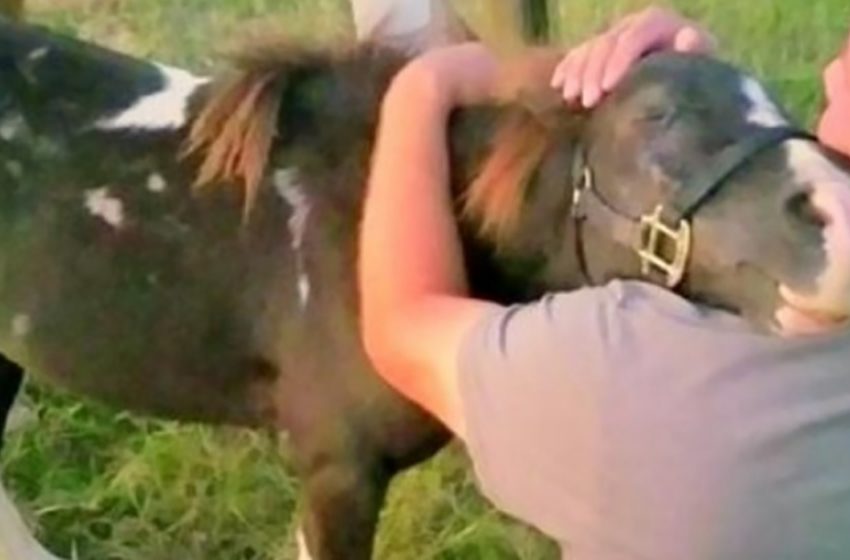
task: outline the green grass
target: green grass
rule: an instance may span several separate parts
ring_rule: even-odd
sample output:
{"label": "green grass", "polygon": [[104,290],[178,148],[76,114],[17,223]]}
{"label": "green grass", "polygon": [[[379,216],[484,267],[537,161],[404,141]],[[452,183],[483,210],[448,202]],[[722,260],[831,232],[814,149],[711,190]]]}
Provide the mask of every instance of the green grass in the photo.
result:
{"label": "green grass", "polygon": [[[56,553],[88,560],[157,560],[280,559],[293,557],[293,526],[299,485],[286,459],[286,444],[271,435],[153,421],[77,400],[31,383],[27,390],[23,426],[14,433],[3,459],[4,478],[39,535]],[[34,20],[136,54],[202,70],[216,66],[220,53],[246,35],[277,26],[306,41],[351,35],[345,0],[32,0]],[[459,450],[453,449],[401,478],[392,489],[378,544],[379,559],[533,559],[557,557],[555,548],[530,531],[499,516],[477,495],[468,465]],[[850,7],[845,0],[785,0],[781,2],[726,0],[681,0],[669,3],[704,22],[719,36],[723,55],[748,68],[769,84],[804,122],[812,123],[821,102],[820,68],[838,50],[850,21]],[[585,37],[623,13],[648,4],[638,0],[562,0],[558,5],[557,32],[564,45]]]}

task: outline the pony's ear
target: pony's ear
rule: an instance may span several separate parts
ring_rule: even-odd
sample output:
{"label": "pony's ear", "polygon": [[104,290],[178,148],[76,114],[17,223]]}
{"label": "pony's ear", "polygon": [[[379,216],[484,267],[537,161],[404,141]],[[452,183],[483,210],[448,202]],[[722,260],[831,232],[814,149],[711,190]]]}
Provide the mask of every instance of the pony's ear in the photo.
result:
{"label": "pony's ear", "polygon": [[498,101],[507,104],[509,109],[492,141],[492,146],[478,173],[466,192],[463,209],[464,216],[477,225],[482,236],[502,246],[513,237],[519,224],[522,208],[527,198],[534,177],[549,152],[554,149],[570,149],[570,144],[580,135],[582,116],[569,110],[558,93],[549,86],[551,73],[560,56],[549,51],[540,50],[519,61],[507,62]]}

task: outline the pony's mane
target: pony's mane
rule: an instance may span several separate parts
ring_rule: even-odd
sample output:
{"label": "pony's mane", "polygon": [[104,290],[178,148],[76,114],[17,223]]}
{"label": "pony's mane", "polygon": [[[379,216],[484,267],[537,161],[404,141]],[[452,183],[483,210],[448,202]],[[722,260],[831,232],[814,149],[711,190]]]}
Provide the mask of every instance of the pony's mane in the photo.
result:
{"label": "pony's mane", "polygon": [[[193,122],[185,146],[185,153],[199,155],[201,160],[195,183],[197,187],[218,183],[231,183],[243,190],[243,209],[245,217],[249,216],[257,197],[277,130],[287,73],[300,63],[323,60],[327,64],[352,51],[333,47],[306,51],[289,41],[277,39],[253,46],[236,55],[233,70],[213,85],[209,95]],[[507,240],[514,232],[530,180],[545,154],[553,138],[552,113],[562,105],[548,87],[549,77],[560,55],[557,51],[538,49],[505,62],[496,101],[501,104],[514,104],[517,108],[505,117],[493,139],[489,154],[466,193],[463,209],[465,216],[477,223],[482,234],[497,241]]]}
{"label": "pony's mane", "polygon": [[184,146],[184,155],[199,155],[201,160],[195,183],[196,187],[225,182],[237,185],[243,190],[243,213],[246,218],[254,206],[266,169],[273,141],[277,133],[278,119],[289,72],[300,64],[322,61],[328,62],[341,55],[343,50],[330,46],[308,50],[285,38],[274,38],[258,42],[232,55],[231,69],[213,83],[208,96],[193,122]]}
{"label": "pony's mane", "polygon": [[489,154],[466,192],[463,207],[463,215],[476,224],[482,236],[492,240],[499,246],[505,245],[516,233],[523,204],[536,171],[553,143],[556,132],[565,120],[562,99],[548,87],[551,74],[562,54],[547,48],[527,51],[518,59],[505,62],[497,101],[513,105],[514,109],[505,116],[492,140]]}

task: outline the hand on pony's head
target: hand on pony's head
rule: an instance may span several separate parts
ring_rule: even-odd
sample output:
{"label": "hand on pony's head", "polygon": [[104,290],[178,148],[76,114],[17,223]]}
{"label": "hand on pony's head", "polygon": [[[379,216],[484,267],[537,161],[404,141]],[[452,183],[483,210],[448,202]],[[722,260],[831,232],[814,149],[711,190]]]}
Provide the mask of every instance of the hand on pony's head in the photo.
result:
{"label": "hand on pony's head", "polygon": [[818,124],[818,136],[823,143],[836,150],[850,157],[850,103],[850,37],[848,43],[843,52],[828,65],[824,72],[823,77],[826,99],[826,106]]}
{"label": "hand on pony's head", "polygon": [[597,104],[605,93],[610,92],[622,79],[631,67],[644,56],[654,51],[671,50],[682,52],[711,53],[715,48],[715,39],[703,28],[672,10],[655,7],[651,7],[626,17],[605,32],[587,41],[568,52],[556,69],[552,78],[551,87],[561,90],[564,98],[571,105],[580,104],[586,108],[590,108]]}

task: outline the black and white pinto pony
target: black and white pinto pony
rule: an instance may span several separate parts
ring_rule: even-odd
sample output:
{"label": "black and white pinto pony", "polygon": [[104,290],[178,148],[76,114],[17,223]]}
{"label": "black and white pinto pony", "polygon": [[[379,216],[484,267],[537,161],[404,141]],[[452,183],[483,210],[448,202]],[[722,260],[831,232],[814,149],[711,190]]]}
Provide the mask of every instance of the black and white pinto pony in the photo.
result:
{"label": "black and white pinto pony", "polygon": [[[25,371],[76,393],[125,409],[167,418],[286,431],[302,484],[301,555],[316,560],[369,559],[380,506],[393,475],[430,457],[450,439],[443,426],[379,381],[359,345],[355,281],[355,248],[365,175],[382,93],[405,57],[371,46],[321,53],[283,44],[259,46],[244,54],[232,71],[217,80],[130,57],[40,29],[0,20],[0,352],[0,421],[5,419]],[[534,50],[505,65],[503,102],[454,114],[450,135],[453,175],[467,266],[475,295],[503,302],[527,301],[545,293],[623,277],[659,282],[692,299],[732,310],[769,330],[791,294],[821,310],[846,314],[850,303],[846,260],[836,253],[850,235],[840,209],[850,207],[850,177],[846,163],[791,126],[785,114],[756,81],[734,67],[706,58],[663,53],[646,59],[596,111],[570,114],[545,84],[559,53]],[[29,535],[8,497],[0,492],[0,559],[56,560]],[[693,193],[695,175],[727,165],[705,193]],[[682,199],[698,202],[676,215]]]}

